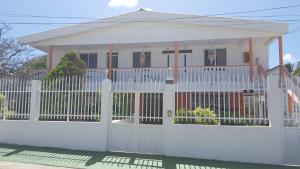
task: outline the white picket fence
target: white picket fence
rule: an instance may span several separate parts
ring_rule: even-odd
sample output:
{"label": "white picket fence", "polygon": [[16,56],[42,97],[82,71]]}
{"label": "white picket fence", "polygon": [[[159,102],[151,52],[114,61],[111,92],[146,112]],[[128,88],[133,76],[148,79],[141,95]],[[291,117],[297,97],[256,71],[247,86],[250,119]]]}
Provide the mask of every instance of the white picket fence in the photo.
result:
{"label": "white picket fence", "polygon": [[101,81],[92,78],[84,77],[77,77],[74,76],[62,78],[52,79],[42,81],[41,85],[40,110],[39,116],[40,120],[69,121],[100,121],[101,117]]}
{"label": "white picket fence", "polygon": [[[112,105],[111,109],[113,122],[124,123],[132,123],[137,122],[141,124],[163,124],[163,104],[163,93],[165,93],[167,83],[174,83],[175,87],[175,97],[168,102],[174,102],[175,108],[175,116],[173,120],[175,124],[202,124],[225,125],[262,125],[267,126],[269,123],[266,100],[267,96],[266,92],[267,88],[266,77],[259,71],[258,67],[253,66],[253,77],[250,76],[249,70],[250,66],[242,66],[238,67],[203,67],[181,68],[173,69],[163,68],[121,69],[113,69],[110,89],[112,92],[112,97],[107,99],[112,100]],[[107,72],[103,69],[90,70],[84,77],[71,77],[48,79],[40,80],[39,98],[36,98],[38,103],[38,119],[42,121],[84,121],[97,122],[101,121],[101,104],[102,80],[108,77]],[[16,93],[30,93],[31,87],[27,83],[26,90],[13,91]],[[29,119],[30,97],[26,103],[28,110],[24,111],[27,115],[25,119]],[[10,86],[9,81],[2,81],[3,86]],[[24,100],[14,100],[18,104],[23,105]],[[2,92],[7,93],[12,92],[3,87]],[[8,96],[5,100],[11,100],[8,94],[4,94]],[[17,107],[18,114],[21,116],[19,107]]]}
{"label": "white picket fence", "polygon": [[0,81],[0,119],[11,120],[28,120],[30,116],[30,112],[31,88],[31,81],[21,79],[17,78],[12,78],[6,77],[8,78],[1,78]]}

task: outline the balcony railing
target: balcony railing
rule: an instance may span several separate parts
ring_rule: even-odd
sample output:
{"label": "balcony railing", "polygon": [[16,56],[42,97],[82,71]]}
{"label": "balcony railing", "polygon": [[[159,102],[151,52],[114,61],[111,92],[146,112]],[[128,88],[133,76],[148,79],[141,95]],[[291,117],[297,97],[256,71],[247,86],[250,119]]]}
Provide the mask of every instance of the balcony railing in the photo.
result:
{"label": "balcony railing", "polygon": [[[261,66],[241,66],[211,67],[206,67],[183,67],[174,69],[172,68],[118,68],[112,69],[112,81],[114,88],[121,89],[143,89],[156,87],[162,84],[165,84],[167,80],[177,84],[182,88],[187,88],[187,87],[191,89],[195,88],[210,89],[225,89],[232,88],[236,89],[245,90],[258,89],[264,87],[266,84],[265,80],[266,80],[264,71]],[[101,81],[106,78],[105,69],[87,69],[85,76],[94,80]],[[39,75],[38,78],[41,79],[42,75],[47,74],[44,72],[36,72],[30,76],[35,77],[32,75]]]}

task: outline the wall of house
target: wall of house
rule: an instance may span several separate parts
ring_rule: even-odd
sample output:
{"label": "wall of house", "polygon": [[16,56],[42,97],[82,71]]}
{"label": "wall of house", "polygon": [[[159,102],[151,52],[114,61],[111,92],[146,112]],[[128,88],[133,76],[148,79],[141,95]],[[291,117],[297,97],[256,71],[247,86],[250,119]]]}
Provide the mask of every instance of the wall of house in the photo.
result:
{"label": "wall of house", "polygon": [[[244,60],[243,52],[248,52],[248,44],[243,45],[231,44],[227,45],[212,45],[214,46],[206,45],[197,45],[180,47],[180,50],[185,49],[192,50],[192,52],[187,59],[187,65],[192,66],[204,66],[204,50],[212,48],[227,48],[227,65],[245,65]],[[151,67],[167,67],[167,55],[163,55],[162,52],[164,50],[174,50],[173,48],[161,47],[162,48],[154,47],[149,47],[147,48],[133,48],[127,49],[119,48],[115,48],[112,52],[119,52],[119,68],[132,68],[133,64],[133,52],[137,52],[142,51],[147,52],[151,52]],[[65,48],[57,47],[53,47],[53,66],[57,65],[62,56],[67,52],[71,51],[75,51],[78,53],[87,53],[85,52],[94,53],[98,53],[98,68],[106,68],[107,59],[107,55],[108,49],[93,48],[89,50],[81,50],[77,48],[73,47],[63,47]],[[256,62],[256,58],[260,58],[258,62],[266,68],[268,67],[268,48],[262,44],[256,43],[253,48],[254,48],[254,65]],[[179,59],[179,65],[183,65],[183,59]],[[171,54],[170,57],[174,57]]]}

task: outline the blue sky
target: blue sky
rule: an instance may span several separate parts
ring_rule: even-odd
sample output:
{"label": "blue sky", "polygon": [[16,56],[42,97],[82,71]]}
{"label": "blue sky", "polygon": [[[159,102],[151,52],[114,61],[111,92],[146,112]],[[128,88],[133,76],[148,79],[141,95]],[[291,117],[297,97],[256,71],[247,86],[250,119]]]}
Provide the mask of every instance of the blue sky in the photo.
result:
{"label": "blue sky", "polygon": [[[156,0],[2,0],[0,8],[0,22],[6,22],[10,23],[15,22],[60,22],[81,22],[88,21],[85,19],[76,19],[40,18],[13,16],[7,14],[37,15],[50,16],[90,17],[95,18],[102,18],[117,15],[136,10],[140,8],[149,8],[156,11],[205,15],[250,10],[278,7],[283,6],[296,5],[300,4],[300,0],[250,0],[246,1],[236,0]],[[240,17],[252,19],[283,20],[298,20],[296,21],[291,21],[289,27],[289,31],[300,30],[300,7],[293,8],[253,13],[230,15],[225,15],[231,17]],[[300,48],[299,44],[300,36],[300,31],[284,36],[284,49],[285,61],[290,61],[295,62],[300,60]],[[12,29],[10,36],[15,37],[26,35],[60,27],[64,25],[11,25]],[[278,51],[277,42],[275,42],[270,48],[270,67],[274,66],[278,64]]]}

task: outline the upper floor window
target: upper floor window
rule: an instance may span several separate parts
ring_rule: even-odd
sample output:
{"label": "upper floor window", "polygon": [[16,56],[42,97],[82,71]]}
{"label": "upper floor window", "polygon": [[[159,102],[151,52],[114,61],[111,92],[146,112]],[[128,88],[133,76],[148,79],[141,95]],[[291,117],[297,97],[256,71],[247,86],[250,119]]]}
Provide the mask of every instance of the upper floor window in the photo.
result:
{"label": "upper floor window", "polygon": [[133,67],[136,68],[144,68],[151,67],[151,52],[133,52]]}
{"label": "upper floor window", "polygon": [[226,49],[210,49],[208,50],[209,49],[205,50],[205,66],[226,66],[227,64],[227,56],[226,56],[227,54]]}
{"label": "upper floor window", "polygon": [[[119,53],[117,52],[112,52],[112,68],[118,68],[118,59]],[[106,65],[108,69],[109,67],[109,53],[107,53],[107,58],[106,61],[107,59]]]}
{"label": "upper floor window", "polygon": [[98,54],[96,53],[81,53],[80,55],[80,59],[84,61],[86,65],[86,67],[91,69],[96,68],[97,68]]}

